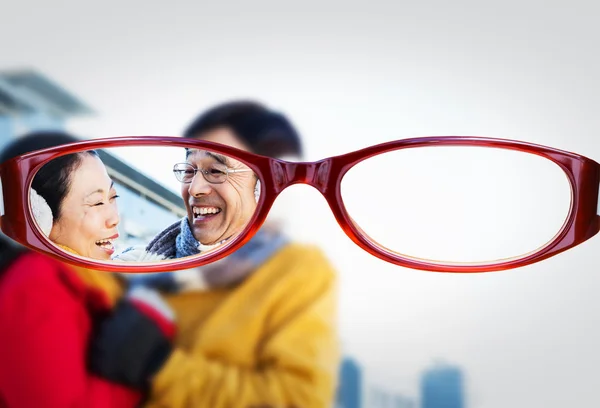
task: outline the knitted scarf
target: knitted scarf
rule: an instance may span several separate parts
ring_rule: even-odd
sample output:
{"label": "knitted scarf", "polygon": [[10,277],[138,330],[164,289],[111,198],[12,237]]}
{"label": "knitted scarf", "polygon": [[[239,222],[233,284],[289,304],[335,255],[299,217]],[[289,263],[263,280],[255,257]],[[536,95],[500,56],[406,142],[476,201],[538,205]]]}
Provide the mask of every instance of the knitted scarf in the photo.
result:
{"label": "knitted scarf", "polygon": [[[129,275],[128,279],[133,286],[138,285],[150,286],[168,292],[179,292],[189,290],[206,290],[234,286],[242,281],[288,242],[287,238],[276,228],[266,225],[256,233],[254,237],[238,250],[225,258],[201,267],[181,271],[138,275]],[[145,248],[135,247],[129,248],[116,256],[113,260],[146,262],[197,255],[224,243],[225,241],[210,246],[199,243],[194,237],[189,226],[188,220],[184,217],[161,232]]]}

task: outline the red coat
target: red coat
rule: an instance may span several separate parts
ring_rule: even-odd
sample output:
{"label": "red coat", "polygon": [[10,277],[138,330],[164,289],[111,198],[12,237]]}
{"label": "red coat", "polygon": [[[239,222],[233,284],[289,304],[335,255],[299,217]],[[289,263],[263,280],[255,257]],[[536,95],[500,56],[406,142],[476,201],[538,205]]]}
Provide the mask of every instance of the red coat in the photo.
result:
{"label": "red coat", "polygon": [[135,408],[141,400],[141,395],[134,391],[91,375],[86,369],[86,351],[94,316],[109,311],[110,303],[105,293],[84,283],[73,269],[38,253],[26,253],[14,261],[0,276],[0,408],[105,408]]}

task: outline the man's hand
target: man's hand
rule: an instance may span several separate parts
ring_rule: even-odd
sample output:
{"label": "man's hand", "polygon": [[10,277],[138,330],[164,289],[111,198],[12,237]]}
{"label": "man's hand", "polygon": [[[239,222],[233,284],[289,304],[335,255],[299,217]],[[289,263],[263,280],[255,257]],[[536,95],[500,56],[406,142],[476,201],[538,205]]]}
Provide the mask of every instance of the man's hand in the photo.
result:
{"label": "man's hand", "polygon": [[151,289],[137,287],[130,291],[126,297],[117,303],[112,314],[99,323],[97,329],[92,338],[89,353],[89,360],[91,372],[103,378],[141,390],[145,390],[148,386],[151,379],[167,359],[171,351],[171,342],[175,330],[173,313],[157,292]]}

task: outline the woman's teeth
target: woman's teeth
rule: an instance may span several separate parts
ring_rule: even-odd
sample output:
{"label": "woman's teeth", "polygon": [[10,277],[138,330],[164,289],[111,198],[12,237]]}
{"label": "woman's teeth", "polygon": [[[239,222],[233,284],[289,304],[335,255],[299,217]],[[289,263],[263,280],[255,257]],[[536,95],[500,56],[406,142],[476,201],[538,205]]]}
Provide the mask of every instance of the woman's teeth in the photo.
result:
{"label": "woman's teeth", "polygon": [[103,248],[107,249],[111,249],[113,248],[113,244],[112,239],[102,239],[104,240],[99,240],[95,242],[95,244]]}

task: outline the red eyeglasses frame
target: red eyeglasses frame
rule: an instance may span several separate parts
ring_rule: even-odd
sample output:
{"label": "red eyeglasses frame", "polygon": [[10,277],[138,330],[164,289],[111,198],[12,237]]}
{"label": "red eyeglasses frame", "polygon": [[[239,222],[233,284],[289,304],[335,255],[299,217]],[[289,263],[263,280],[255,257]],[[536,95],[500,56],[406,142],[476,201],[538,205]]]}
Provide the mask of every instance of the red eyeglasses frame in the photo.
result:
{"label": "red eyeglasses frame", "polygon": [[[488,272],[516,268],[535,263],[580,244],[600,231],[600,217],[597,213],[600,178],[600,164],[593,160],[574,153],[520,141],[472,136],[443,136],[412,138],[384,143],[314,162],[289,162],[259,155],[216,143],[178,137],[146,136],[126,136],[77,142],[32,152],[7,161],[0,165],[0,177],[4,201],[4,213],[1,218],[1,227],[6,235],[25,246],[78,266],[113,272],[142,273],[186,269],[207,264],[229,255],[249,240],[263,224],[277,196],[287,187],[300,183],[311,185],[325,197],[337,221],[348,237],[364,250],[385,261],[408,268],[438,272]],[[97,261],[64,252],[53,245],[38,229],[29,208],[29,188],[36,172],[47,162],[57,157],[86,150],[112,148],[126,146],[164,146],[203,149],[235,158],[244,163],[254,171],[261,182],[262,192],[254,215],[242,233],[220,249],[198,259],[174,259],[151,264],[133,264],[105,261]],[[475,146],[508,149],[539,155],[552,161],[562,168],[569,180],[573,193],[571,210],[562,229],[551,242],[538,251],[521,258],[486,264],[443,264],[406,258],[378,246],[360,231],[346,211],[341,196],[341,182],[346,172],[357,163],[376,155],[394,150],[427,146]]]}

